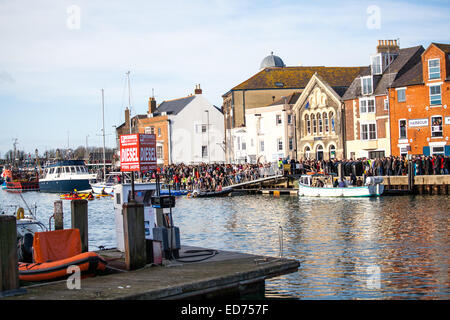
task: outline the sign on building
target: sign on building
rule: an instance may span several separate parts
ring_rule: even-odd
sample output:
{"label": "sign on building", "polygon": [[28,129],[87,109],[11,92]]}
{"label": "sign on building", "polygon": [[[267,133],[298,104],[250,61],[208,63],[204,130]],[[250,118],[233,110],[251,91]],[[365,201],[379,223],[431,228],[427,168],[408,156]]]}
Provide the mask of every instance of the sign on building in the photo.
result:
{"label": "sign on building", "polygon": [[445,119],[445,123],[446,125],[450,124],[450,116],[446,116]]}
{"label": "sign on building", "polygon": [[418,127],[427,126],[429,125],[427,117],[423,119],[413,119],[409,120],[408,125],[410,127]]}
{"label": "sign on building", "polygon": [[120,136],[120,151],[121,171],[139,171],[144,172],[152,170],[156,170],[157,157],[156,154],[156,138],[154,134],[128,134]]}

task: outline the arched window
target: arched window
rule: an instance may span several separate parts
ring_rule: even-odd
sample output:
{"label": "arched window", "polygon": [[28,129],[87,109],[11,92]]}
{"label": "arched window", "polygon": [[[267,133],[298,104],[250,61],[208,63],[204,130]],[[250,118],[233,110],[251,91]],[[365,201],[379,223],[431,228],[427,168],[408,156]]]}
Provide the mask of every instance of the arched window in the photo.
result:
{"label": "arched window", "polygon": [[325,128],[325,132],[328,133],[329,131],[329,126],[328,117],[326,112],[324,112],[323,115],[323,120]]}
{"label": "arched window", "polygon": [[305,117],[305,122],[306,130],[305,135],[310,135],[311,133],[311,126],[310,119],[308,114],[306,114]]}
{"label": "arched window", "polygon": [[329,150],[329,159],[334,159],[336,156],[336,152],[335,147],[334,145],[330,145]]}
{"label": "arched window", "polygon": [[331,132],[335,132],[335,122],[334,113],[332,112],[329,113],[329,117],[331,124]]}
{"label": "arched window", "polygon": [[316,134],[317,132],[317,124],[316,119],[314,114],[311,114],[311,119],[313,127],[313,134]]}
{"label": "arched window", "polygon": [[316,160],[322,160],[323,158],[323,147],[322,145],[318,145],[316,149]]}
{"label": "arched window", "polygon": [[311,151],[309,146],[306,146],[304,150],[305,159],[309,159],[310,157],[310,153]]}
{"label": "arched window", "polygon": [[317,113],[317,117],[319,128],[319,133],[321,134],[323,131],[323,127],[322,118],[320,113]]}

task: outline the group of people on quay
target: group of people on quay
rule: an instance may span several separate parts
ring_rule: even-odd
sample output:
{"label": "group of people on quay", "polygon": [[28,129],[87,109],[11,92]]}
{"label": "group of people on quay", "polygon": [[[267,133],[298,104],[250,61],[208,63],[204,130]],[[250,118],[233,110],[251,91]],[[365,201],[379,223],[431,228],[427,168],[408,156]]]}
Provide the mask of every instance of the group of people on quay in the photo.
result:
{"label": "group of people on quay", "polygon": [[[173,189],[192,190],[220,190],[224,187],[278,174],[286,174],[299,175],[311,172],[322,172],[326,174],[338,174],[338,165],[342,163],[343,175],[348,177],[371,176],[392,176],[407,175],[408,161],[413,162],[415,175],[433,175],[450,174],[450,156],[434,155],[432,156],[414,156],[409,160],[405,157],[391,156],[375,159],[360,158],[355,160],[351,159],[340,160],[336,159],[323,160],[305,159],[296,160],[280,159],[277,164],[267,163],[252,164],[248,163],[240,164],[209,164],[205,163],[195,164],[175,164],[158,167],[157,171],[162,183],[169,184]],[[154,172],[148,174],[143,178],[152,179],[156,177]],[[289,165],[287,171],[285,165]]]}

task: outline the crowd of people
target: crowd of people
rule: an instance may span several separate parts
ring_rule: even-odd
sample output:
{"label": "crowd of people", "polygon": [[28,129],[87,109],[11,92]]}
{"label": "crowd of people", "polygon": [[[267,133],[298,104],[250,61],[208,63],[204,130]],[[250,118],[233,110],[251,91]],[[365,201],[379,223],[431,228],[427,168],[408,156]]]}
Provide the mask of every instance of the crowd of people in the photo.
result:
{"label": "crowd of people", "polygon": [[408,162],[411,161],[414,165],[414,175],[436,175],[449,174],[450,170],[450,157],[441,155],[425,156],[413,156],[409,161],[406,157],[392,156],[375,159],[369,159],[365,158],[356,160],[350,159],[339,160],[335,159],[325,160],[312,160],[308,159],[299,161],[295,160],[281,160],[278,165],[279,168],[285,164],[290,164],[290,174],[304,174],[311,171],[318,172],[323,172],[327,174],[333,173],[338,174],[338,167],[341,162],[343,165],[343,174],[348,177],[352,173],[357,176],[362,176],[363,174],[367,176],[396,176],[408,174]]}
{"label": "crowd of people", "polygon": [[355,160],[351,159],[337,160],[339,159],[319,160],[307,159],[295,160],[279,159],[278,163],[238,164],[175,164],[158,167],[157,172],[152,172],[145,175],[144,179],[154,179],[158,172],[161,182],[168,185],[177,190],[220,190],[224,187],[278,174],[286,174],[299,175],[311,172],[322,172],[326,174],[339,174],[339,164],[342,164],[343,175],[349,177],[353,182],[357,183],[356,177],[367,176],[396,176],[408,174],[408,162],[411,161],[414,165],[414,175],[433,175],[450,174],[450,156],[434,155],[432,156],[413,156],[410,161],[406,157],[392,156],[375,159],[364,158]]}

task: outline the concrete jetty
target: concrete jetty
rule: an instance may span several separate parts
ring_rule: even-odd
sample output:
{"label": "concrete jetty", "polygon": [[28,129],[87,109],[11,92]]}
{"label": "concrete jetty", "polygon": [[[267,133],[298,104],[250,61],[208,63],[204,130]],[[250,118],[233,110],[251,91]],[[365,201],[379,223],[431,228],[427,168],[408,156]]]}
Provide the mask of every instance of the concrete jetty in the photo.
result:
{"label": "concrete jetty", "polygon": [[[153,300],[229,298],[264,299],[265,279],[297,271],[299,264],[296,260],[248,254],[219,250],[209,258],[207,256],[199,257],[198,253],[202,251],[216,251],[198,247],[182,246],[179,260],[164,260],[164,266],[148,265],[138,270],[118,272],[113,274],[82,279],[80,289],[68,289],[66,280],[50,283],[25,286],[26,293],[16,296],[3,298],[10,300],[18,299],[25,300]],[[125,267],[124,254],[116,250],[105,250],[97,252],[106,259],[119,270]]]}

